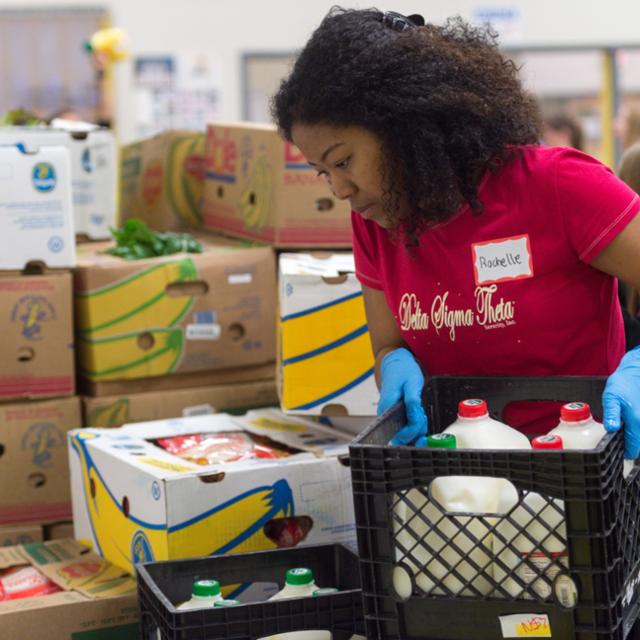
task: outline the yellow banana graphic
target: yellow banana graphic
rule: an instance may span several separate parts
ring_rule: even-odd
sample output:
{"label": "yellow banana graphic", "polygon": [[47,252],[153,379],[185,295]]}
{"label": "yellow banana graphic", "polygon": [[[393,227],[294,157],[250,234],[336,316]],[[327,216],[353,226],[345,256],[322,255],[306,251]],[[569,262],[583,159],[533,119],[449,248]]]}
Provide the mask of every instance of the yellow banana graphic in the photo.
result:
{"label": "yellow banana graphic", "polygon": [[108,405],[99,406],[92,409],[87,416],[86,421],[86,426],[91,427],[117,427],[129,421],[129,400],[126,398],[121,398]]}
{"label": "yellow banana graphic", "polygon": [[242,218],[246,227],[250,229],[259,230],[263,228],[268,221],[271,203],[272,179],[271,172],[266,157],[262,156],[256,160],[254,167],[254,171],[240,197],[240,206]]}
{"label": "yellow banana graphic", "polygon": [[143,330],[150,326],[170,327],[179,322],[186,314],[193,304],[194,296],[169,296],[166,292],[166,288],[170,283],[193,281],[197,276],[197,269],[191,257],[177,260],[163,262],[102,288],[75,294],[76,329],[81,336],[93,339],[112,336],[138,330]]}
{"label": "yellow banana graphic", "polygon": [[98,552],[118,566],[132,572],[132,560],[175,557],[184,558],[212,554],[268,549],[276,546],[263,533],[264,524],[277,517],[289,517],[294,515],[293,495],[286,480],[279,480],[272,485],[256,487],[223,503],[196,517],[168,528],[165,523],[144,522],[136,516],[133,504],[126,516],[120,501],[122,497],[113,495],[103,481],[104,475],[97,469],[87,446],[87,441],[98,436],[89,432],[78,432],[71,440],[72,451],[79,457],[82,470],[84,496]]}
{"label": "yellow banana graphic", "polygon": [[137,332],[93,340],[79,336],[77,342],[79,374],[91,380],[115,380],[158,376],[170,373],[177,367],[184,349],[184,336],[181,328],[173,329],[151,329],[142,333],[151,335],[154,344],[148,349],[141,348],[139,341],[142,332]]}
{"label": "yellow banana graphic", "polygon": [[283,369],[283,391],[282,406],[288,410],[307,410],[327,402],[356,386],[372,375],[374,363],[361,291],[356,292],[322,305],[282,317],[281,322],[280,341]]}
{"label": "yellow banana graphic", "polygon": [[167,196],[173,210],[179,217],[184,225],[191,228],[197,228],[201,226],[202,222],[200,206],[204,183],[201,170],[197,165],[197,158],[204,156],[205,140],[205,134],[195,134],[178,138],[172,144],[169,151],[167,171],[169,179],[166,183]]}

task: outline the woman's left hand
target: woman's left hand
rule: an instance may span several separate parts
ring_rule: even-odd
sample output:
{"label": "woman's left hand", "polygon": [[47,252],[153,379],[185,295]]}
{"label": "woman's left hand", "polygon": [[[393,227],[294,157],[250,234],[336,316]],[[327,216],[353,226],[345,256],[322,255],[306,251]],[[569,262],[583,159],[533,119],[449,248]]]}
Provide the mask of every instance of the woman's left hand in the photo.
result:
{"label": "woman's left hand", "polygon": [[603,421],[606,430],[610,432],[618,431],[624,423],[625,439],[625,459],[637,459],[640,453],[640,346],[632,350],[625,354],[618,367],[608,378],[602,398],[604,414]]}

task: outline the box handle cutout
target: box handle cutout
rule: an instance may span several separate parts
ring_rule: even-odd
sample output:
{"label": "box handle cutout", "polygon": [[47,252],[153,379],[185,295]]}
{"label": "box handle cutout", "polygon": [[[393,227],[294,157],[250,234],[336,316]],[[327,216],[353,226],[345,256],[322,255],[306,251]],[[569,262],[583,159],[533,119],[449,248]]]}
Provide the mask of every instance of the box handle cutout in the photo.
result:
{"label": "box handle cutout", "polygon": [[246,331],[243,325],[239,323],[234,323],[229,326],[229,333],[233,341],[238,341],[242,339],[245,335]]}
{"label": "box handle cutout", "polygon": [[209,285],[205,281],[197,280],[198,281],[177,282],[173,282],[167,285],[164,292],[170,297],[193,296],[199,296],[206,295],[209,290]]}
{"label": "box handle cutout", "polygon": [[137,345],[141,350],[146,351],[150,349],[154,346],[155,340],[153,336],[150,332],[144,332],[139,335],[137,339]]}
{"label": "box handle cutout", "polygon": [[263,528],[264,535],[280,548],[287,548],[295,546],[306,538],[313,526],[313,521],[311,517],[307,516],[295,516],[293,517],[275,518],[268,521]]}
{"label": "box handle cutout", "polygon": [[217,191],[216,193],[218,198],[223,199],[224,197],[224,189],[222,186],[218,186]]}
{"label": "box handle cutout", "polygon": [[32,473],[28,476],[28,480],[29,484],[32,488],[39,488],[45,485],[47,481],[45,474],[37,472],[38,473]]}
{"label": "box handle cutout", "polygon": [[21,362],[28,362],[34,359],[35,353],[34,349],[27,347],[20,347],[18,350],[18,355],[17,359]]}
{"label": "box handle cutout", "polygon": [[130,513],[130,507],[129,500],[127,496],[126,495],[123,499],[122,504],[122,510],[125,517],[128,518]]}
{"label": "box handle cutout", "polygon": [[319,211],[327,211],[331,210],[334,206],[334,201],[330,198],[320,198],[316,200],[316,209]]}
{"label": "box handle cutout", "polygon": [[203,475],[199,475],[198,477],[200,481],[206,484],[210,484],[219,482],[223,481],[226,475],[225,472],[220,472],[216,473]]}

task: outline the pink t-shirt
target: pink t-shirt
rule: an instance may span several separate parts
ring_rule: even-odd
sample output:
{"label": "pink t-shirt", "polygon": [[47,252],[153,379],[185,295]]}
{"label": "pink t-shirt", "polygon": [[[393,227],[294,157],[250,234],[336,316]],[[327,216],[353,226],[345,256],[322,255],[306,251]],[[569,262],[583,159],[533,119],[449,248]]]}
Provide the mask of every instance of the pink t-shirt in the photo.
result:
{"label": "pink t-shirt", "polygon": [[[485,210],[478,216],[466,205],[447,222],[424,232],[414,252],[406,251],[401,241],[393,242],[388,231],[352,212],[354,250],[357,276],[364,285],[383,291],[405,341],[428,375],[511,376],[608,375],[615,369],[624,352],[624,329],[617,293],[617,280],[589,265],[640,210],[639,197],[600,162],[573,149],[527,146],[497,174],[486,174],[478,193]],[[544,432],[554,422],[532,414],[529,407],[519,416],[516,409],[508,421],[530,433]]]}

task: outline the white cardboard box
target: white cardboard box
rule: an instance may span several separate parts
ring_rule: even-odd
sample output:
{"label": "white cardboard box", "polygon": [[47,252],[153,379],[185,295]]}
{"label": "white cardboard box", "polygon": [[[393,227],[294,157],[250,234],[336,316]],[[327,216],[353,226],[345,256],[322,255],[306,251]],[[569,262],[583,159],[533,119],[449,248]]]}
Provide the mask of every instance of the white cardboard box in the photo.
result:
{"label": "white cardboard box", "polygon": [[42,146],[36,151],[28,152],[15,145],[0,146],[0,236],[2,243],[0,254],[0,269],[22,270],[28,262],[42,262],[51,268],[74,268],[76,259],[74,226],[71,197],[70,152],[63,146]]}
{"label": "white cardboard box", "polygon": [[44,127],[8,127],[0,128],[0,144],[22,144],[27,150],[36,150],[42,146],[62,146],[68,148],[70,155],[73,208],[76,233],[86,235],[92,239],[103,239],[111,237],[108,227],[117,225],[116,213],[117,180],[117,149],[114,134],[108,130],[89,126],[81,130],[68,130]]}
{"label": "white cardboard box", "polygon": [[317,415],[375,416],[379,396],[374,377],[374,361],[360,284],[356,278],[352,253],[323,254],[287,253],[279,257],[279,301],[280,313],[278,329],[279,339],[278,364],[279,392],[283,411],[293,414]]}
{"label": "white cardboard box", "polygon": [[[75,537],[88,544],[113,563],[130,571],[136,561],[185,558],[218,553],[234,553],[274,548],[278,546],[269,532],[284,523],[293,524],[291,519],[305,517],[305,526],[312,525],[302,540],[296,535],[296,543],[308,545],[335,542],[355,546],[355,531],[350,472],[347,462],[349,437],[335,429],[285,415],[277,409],[261,409],[236,418],[225,413],[125,425],[119,429],[94,429],[74,430],[69,436],[69,449]],[[253,459],[234,463],[202,466],[171,454],[151,441],[157,438],[197,433],[216,433],[242,430],[280,442],[301,452],[288,457],[271,460]]]}

